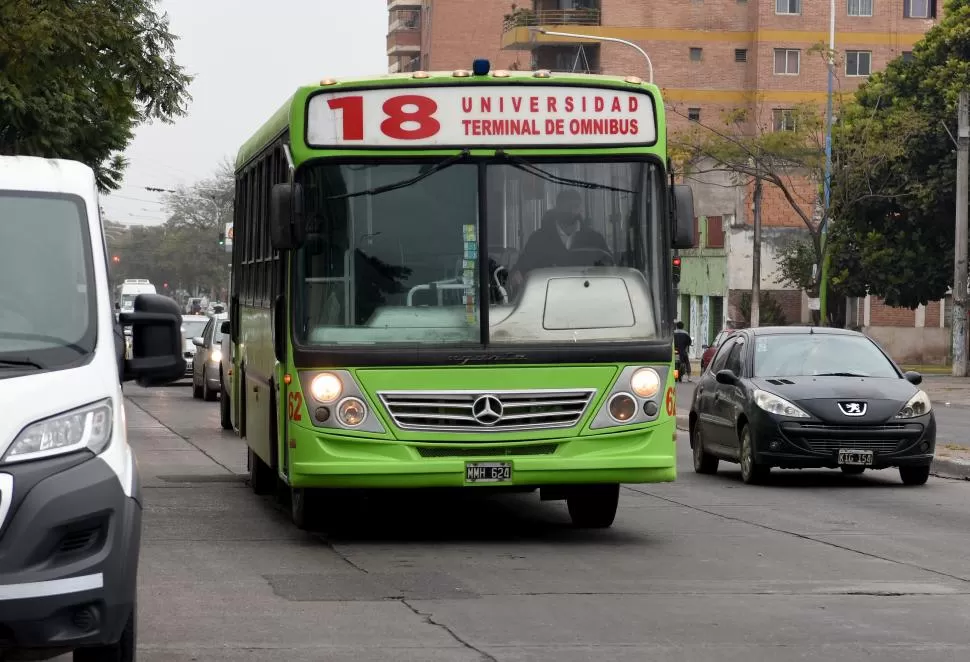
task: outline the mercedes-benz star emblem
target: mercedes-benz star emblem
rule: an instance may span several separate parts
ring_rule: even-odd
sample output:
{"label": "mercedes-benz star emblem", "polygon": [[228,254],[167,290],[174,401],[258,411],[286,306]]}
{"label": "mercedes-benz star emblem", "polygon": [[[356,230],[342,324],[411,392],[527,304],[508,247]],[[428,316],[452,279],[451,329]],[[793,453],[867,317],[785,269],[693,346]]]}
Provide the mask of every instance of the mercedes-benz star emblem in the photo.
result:
{"label": "mercedes-benz star emblem", "polygon": [[838,403],[844,415],[849,416],[864,416],[867,410],[867,403],[863,402],[840,402]]}
{"label": "mercedes-benz star emblem", "polygon": [[497,424],[501,419],[503,415],[503,406],[499,398],[493,395],[482,395],[475,400],[472,405],[472,415],[481,425],[490,426]]}

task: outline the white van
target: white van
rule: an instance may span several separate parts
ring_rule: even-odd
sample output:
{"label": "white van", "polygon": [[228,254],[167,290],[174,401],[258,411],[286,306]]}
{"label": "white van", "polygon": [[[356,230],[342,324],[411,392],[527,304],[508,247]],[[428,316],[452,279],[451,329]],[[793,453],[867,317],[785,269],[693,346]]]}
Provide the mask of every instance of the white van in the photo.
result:
{"label": "white van", "polygon": [[74,660],[135,660],[136,581],[141,531],[141,497],[135,460],[127,439],[121,381],[136,378],[145,385],[180,377],[185,367],[181,357],[180,316],[174,302],[158,295],[142,295],[121,322],[133,326],[133,358],[125,361],[122,328],[115,322],[94,173],[90,168],[72,161],[0,156],[0,401],[4,412],[0,419],[0,659],[43,659],[74,650]]}
{"label": "white van", "polygon": [[134,302],[138,295],[143,294],[156,294],[156,287],[147,279],[126,279],[119,288],[119,298],[118,303],[121,312],[134,312]]}

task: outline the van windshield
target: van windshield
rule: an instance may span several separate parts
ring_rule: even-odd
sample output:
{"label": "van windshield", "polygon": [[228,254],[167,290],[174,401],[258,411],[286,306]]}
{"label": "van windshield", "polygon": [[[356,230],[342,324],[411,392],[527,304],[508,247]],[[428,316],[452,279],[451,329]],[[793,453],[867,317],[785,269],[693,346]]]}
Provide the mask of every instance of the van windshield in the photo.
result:
{"label": "van windshield", "polygon": [[0,191],[0,379],[30,370],[64,368],[76,364],[94,350],[97,337],[95,285],[91,244],[84,204],[80,198],[60,194]]}

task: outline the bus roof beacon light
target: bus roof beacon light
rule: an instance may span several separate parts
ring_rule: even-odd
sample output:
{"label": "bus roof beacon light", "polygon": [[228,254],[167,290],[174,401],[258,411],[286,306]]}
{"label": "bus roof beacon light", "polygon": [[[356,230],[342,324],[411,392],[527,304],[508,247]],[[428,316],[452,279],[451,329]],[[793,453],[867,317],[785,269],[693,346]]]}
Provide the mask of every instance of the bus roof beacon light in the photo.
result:
{"label": "bus roof beacon light", "polygon": [[486,59],[474,59],[472,70],[475,76],[484,76],[488,74],[490,70],[490,62]]}

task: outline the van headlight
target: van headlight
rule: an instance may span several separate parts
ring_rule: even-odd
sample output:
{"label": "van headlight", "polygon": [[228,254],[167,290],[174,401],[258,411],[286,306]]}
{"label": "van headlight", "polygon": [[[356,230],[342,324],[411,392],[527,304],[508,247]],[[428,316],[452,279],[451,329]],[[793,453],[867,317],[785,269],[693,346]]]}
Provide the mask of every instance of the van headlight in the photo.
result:
{"label": "van headlight", "polygon": [[29,425],[21,431],[4,455],[0,463],[7,464],[66,454],[86,449],[98,454],[104,450],[111,438],[113,415],[111,400],[103,400]]}

